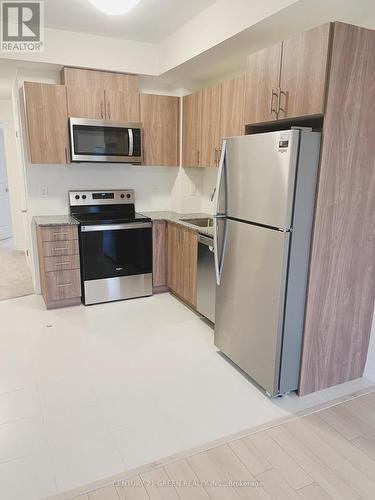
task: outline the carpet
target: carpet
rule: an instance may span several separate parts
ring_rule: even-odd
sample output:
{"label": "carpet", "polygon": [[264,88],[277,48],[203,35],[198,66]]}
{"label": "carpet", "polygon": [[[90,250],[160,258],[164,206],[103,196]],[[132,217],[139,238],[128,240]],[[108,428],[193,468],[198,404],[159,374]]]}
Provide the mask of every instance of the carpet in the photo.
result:
{"label": "carpet", "polygon": [[34,293],[34,289],[30,270],[28,266],[24,252],[14,250],[5,246],[0,246],[0,300],[9,299],[32,294]]}

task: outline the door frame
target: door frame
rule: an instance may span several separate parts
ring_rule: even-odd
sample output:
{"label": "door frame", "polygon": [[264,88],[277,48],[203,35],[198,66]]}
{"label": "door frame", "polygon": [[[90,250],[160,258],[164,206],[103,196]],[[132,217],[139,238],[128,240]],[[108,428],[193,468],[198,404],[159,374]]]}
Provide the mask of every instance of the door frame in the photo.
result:
{"label": "door frame", "polygon": [[[5,135],[5,128],[4,123],[0,120],[0,135],[2,135],[2,139],[3,147],[3,151],[4,169],[0,168],[0,176],[2,171],[4,172],[5,176],[3,180],[7,190],[8,195],[9,215],[9,220],[10,236],[3,238],[0,237],[0,241],[3,241],[12,238],[14,235],[13,219],[13,215],[12,204],[10,200],[9,188],[9,184],[8,165],[6,152]],[[0,184],[2,180],[0,177]],[[2,159],[0,156],[0,162]]]}

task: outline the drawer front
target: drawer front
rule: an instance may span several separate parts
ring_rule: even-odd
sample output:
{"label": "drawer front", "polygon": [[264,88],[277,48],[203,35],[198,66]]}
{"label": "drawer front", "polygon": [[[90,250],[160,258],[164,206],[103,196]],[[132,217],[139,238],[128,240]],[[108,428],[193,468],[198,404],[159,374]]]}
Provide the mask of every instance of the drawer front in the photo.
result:
{"label": "drawer front", "polygon": [[44,268],[45,272],[58,271],[67,270],[80,269],[80,261],[79,256],[77,253],[76,255],[72,255],[53,257],[45,257],[44,262]]}
{"label": "drawer front", "polygon": [[81,286],[80,271],[78,270],[59,271],[47,272],[45,275],[48,301],[53,301],[78,297],[81,297]]}
{"label": "drawer front", "polygon": [[78,240],[58,240],[56,241],[43,242],[43,254],[45,257],[58,256],[62,256],[79,254],[79,247]]}
{"label": "drawer front", "polygon": [[41,238],[43,242],[67,240],[73,240],[78,239],[78,229],[76,225],[64,225],[60,226],[54,226],[42,227],[40,228],[41,234]]}

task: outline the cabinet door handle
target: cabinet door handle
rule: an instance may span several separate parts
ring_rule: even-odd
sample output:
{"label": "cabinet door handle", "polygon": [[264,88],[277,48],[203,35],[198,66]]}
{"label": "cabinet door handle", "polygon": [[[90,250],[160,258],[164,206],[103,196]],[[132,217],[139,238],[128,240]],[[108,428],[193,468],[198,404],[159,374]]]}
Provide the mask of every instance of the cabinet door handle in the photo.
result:
{"label": "cabinet door handle", "polygon": [[198,148],[197,153],[197,164],[199,167],[200,163],[200,151]]}
{"label": "cabinet door handle", "polygon": [[68,149],[69,148],[65,147],[65,157],[67,165],[69,163],[68,154]]}
{"label": "cabinet door handle", "polygon": [[108,119],[111,119],[111,117],[110,104],[108,101]]}
{"label": "cabinet door handle", "polygon": [[103,102],[100,103],[101,116],[102,120],[104,118],[104,114],[103,110],[104,106],[103,107]]}
{"label": "cabinet door handle", "polygon": [[273,89],[272,88],[270,103],[270,114],[274,113],[273,112],[277,115],[278,113],[278,109],[275,109],[273,106],[273,101],[274,97],[277,97],[277,102],[279,102],[279,96],[278,92]]}
{"label": "cabinet door handle", "polygon": [[55,232],[52,234],[57,235],[68,235],[68,232]]}
{"label": "cabinet door handle", "polygon": [[60,266],[65,266],[70,264],[70,262],[63,262],[59,263],[55,263],[56,268],[57,267]]}
{"label": "cabinet door handle", "polygon": [[67,247],[56,247],[55,246],[54,251],[66,251],[70,249]]}
{"label": "cabinet door handle", "polygon": [[58,288],[72,286],[72,283],[67,283],[63,284],[56,284],[56,285]]}
{"label": "cabinet door handle", "polygon": [[282,90],[280,87],[278,90],[278,109],[277,113],[279,114],[280,111],[285,112],[286,112],[286,105],[283,109],[281,106],[281,95],[285,96],[285,97],[287,101],[287,92]]}

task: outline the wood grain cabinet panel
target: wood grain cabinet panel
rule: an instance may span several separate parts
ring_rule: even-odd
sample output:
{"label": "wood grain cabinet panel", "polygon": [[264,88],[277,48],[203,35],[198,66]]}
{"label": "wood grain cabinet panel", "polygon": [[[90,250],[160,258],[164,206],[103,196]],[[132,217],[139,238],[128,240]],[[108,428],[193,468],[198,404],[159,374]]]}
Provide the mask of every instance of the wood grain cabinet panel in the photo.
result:
{"label": "wood grain cabinet panel", "polygon": [[79,253],[79,245],[78,240],[61,240],[53,242],[54,241],[44,242],[42,240],[42,245],[43,255],[47,257],[51,256],[72,255]]}
{"label": "wood grain cabinet panel", "polygon": [[103,119],[105,118],[105,101],[104,90],[100,89],[75,86],[67,86],[68,116],[78,118]]}
{"label": "wood grain cabinet panel", "polygon": [[59,226],[57,225],[55,226],[44,226],[40,228],[41,237],[43,241],[50,242],[48,241],[73,240],[78,240],[78,230],[76,225],[63,225]]}
{"label": "wood grain cabinet panel", "polygon": [[245,131],[244,109],[245,97],[245,75],[231,80],[225,81],[221,84],[221,114],[220,123],[221,127],[220,134],[220,140],[227,137],[244,135]]}
{"label": "wood grain cabinet panel", "polygon": [[323,141],[311,256],[310,273],[308,288],[300,386],[299,393],[303,395],[363,376],[368,349],[375,298],[375,195],[375,86],[375,66],[374,62],[375,46],[375,31],[335,22],[331,66],[323,133]]}
{"label": "wood grain cabinet panel", "polygon": [[37,164],[65,164],[69,162],[68,123],[66,89],[63,85],[59,85],[29,82],[24,82],[24,92],[27,132],[30,162]]}
{"label": "wood grain cabinet panel", "polygon": [[131,75],[127,74],[93,70],[68,67],[64,67],[61,71],[61,83],[67,86],[94,87],[103,89],[123,91],[130,94],[139,90],[139,77],[136,75]]}
{"label": "wood grain cabinet panel", "polygon": [[182,165],[186,167],[198,167],[202,165],[200,160],[201,152],[202,120],[202,92],[200,91],[183,97],[183,120],[182,131],[183,135],[182,148]]}
{"label": "wood grain cabinet panel", "polygon": [[280,78],[280,69],[282,49],[282,44],[281,42],[272,46],[249,55],[247,59],[245,102],[245,120],[246,124],[267,122],[276,120],[278,105],[277,96]]}
{"label": "wood grain cabinet panel", "polygon": [[179,267],[180,266],[179,261],[180,253],[179,242],[180,244],[179,238],[178,225],[173,223],[169,222],[167,224],[167,285],[169,289],[177,293],[178,291],[178,280],[177,276]]}
{"label": "wood grain cabinet panel", "polygon": [[107,120],[131,122],[140,122],[140,100],[139,91],[131,91],[127,92],[118,90],[113,90],[105,89],[105,116]]}
{"label": "wood grain cabinet panel", "polygon": [[179,294],[185,301],[195,308],[196,307],[197,289],[197,270],[198,248],[198,236],[196,231],[180,226],[179,228],[181,240],[181,263],[180,272],[178,276],[179,280]]}
{"label": "wood grain cabinet panel", "polygon": [[178,224],[168,222],[167,229],[167,283],[169,288],[192,307],[196,308],[197,278],[197,263],[198,237],[196,231],[191,230]]}
{"label": "wood grain cabinet panel", "polygon": [[143,128],[144,146],[144,164],[152,166],[179,166],[179,137],[180,101],[179,97],[148,94],[141,94],[140,98],[141,108],[141,120]]}
{"label": "wood grain cabinet panel", "polygon": [[80,297],[81,293],[81,283],[80,272],[79,268],[74,270],[69,270],[46,272],[45,276],[46,282],[46,294],[48,302],[54,302],[73,298]]}
{"label": "wood grain cabinet panel", "polygon": [[58,271],[70,269],[80,269],[80,259],[78,254],[74,254],[76,255],[72,255],[53,257],[44,257],[44,266],[46,272],[53,271]]}
{"label": "wood grain cabinet panel", "polygon": [[207,88],[202,91],[201,110],[201,143],[200,166],[207,167],[217,166],[219,161],[219,154],[221,139],[220,133],[221,131],[221,95],[222,85],[216,85],[211,87]]}
{"label": "wood grain cabinet panel", "polygon": [[282,60],[280,82],[281,93],[279,119],[315,115],[324,113],[330,37],[330,25],[329,23],[303,33],[283,42]]}
{"label": "wood grain cabinet panel", "polygon": [[69,116],[76,117],[99,119],[103,119],[115,121],[139,122],[140,118],[139,85],[139,79],[137,75],[129,75],[125,74],[65,67],[61,73],[61,82],[66,85],[68,90],[68,102]]}
{"label": "wood grain cabinet panel", "polygon": [[166,287],[167,283],[167,234],[166,236],[167,228],[167,223],[164,221],[153,221],[153,288],[162,287]]}
{"label": "wood grain cabinet panel", "polygon": [[41,226],[37,226],[37,237],[39,266],[41,289],[44,300],[48,309],[73,305],[77,305],[81,303],[81,291],[80,262],[78,238],[78,228],[74,225],[52,225],[47,227]]}

